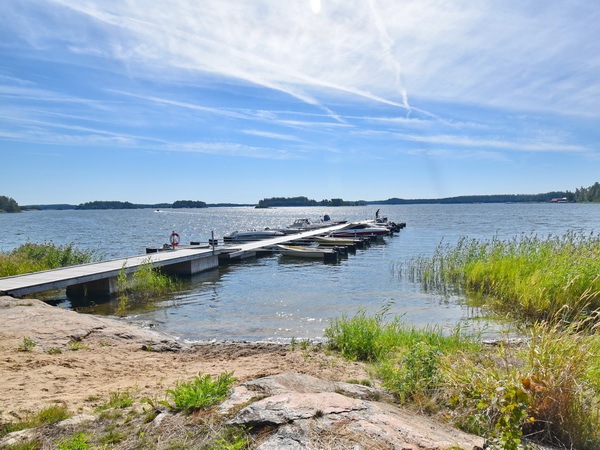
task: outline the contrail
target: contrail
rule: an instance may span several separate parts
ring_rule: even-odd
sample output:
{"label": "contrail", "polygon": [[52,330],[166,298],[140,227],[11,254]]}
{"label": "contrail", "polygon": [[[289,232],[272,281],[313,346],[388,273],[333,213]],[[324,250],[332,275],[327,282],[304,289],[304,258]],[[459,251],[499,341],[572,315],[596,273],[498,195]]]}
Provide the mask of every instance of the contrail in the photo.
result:
{"label": "contrail", "polygon": [[407,110],[410,115],[412,109],[408,100],[408,95],[403,83],[401,66],[392,53],[393,40],[388,33],[387,30],[376,9],[375,0],[369,0],[369,3],[374,25],[378,32],[379,36],[379,40],[384,53],[395,74],[395,83],[402,97],[402,104]]}

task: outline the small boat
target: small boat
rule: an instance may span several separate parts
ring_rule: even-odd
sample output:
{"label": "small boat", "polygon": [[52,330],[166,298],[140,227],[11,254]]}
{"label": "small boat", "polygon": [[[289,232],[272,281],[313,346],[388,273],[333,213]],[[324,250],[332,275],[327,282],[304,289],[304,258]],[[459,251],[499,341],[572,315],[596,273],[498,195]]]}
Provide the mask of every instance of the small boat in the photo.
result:
{"label": "small boat", "polygon": [[320,259],[328,261],[337,261],[338,253],[333,249],[325,248],[294,246],[284,245],[277,245],[276,247],[282,255],[295,257]]}
{"label": "small boat", "polygon": [[345,245],[353,245],[357,242],[355,239],[327,236],[322,237],[316,237],[315,240],[318,244],[327,244],[344,246]]}
{"label": "small boat", "polygon": [[223,237],[223,239],[228,241],[235,240],[243,241],[244,240],[257,240],[271,238],[280,236],[284,236],[284,233],[274,230],[270,230],[267,229],[263,230],[250,230],[242,232],[235,231],[229,235]]}
{"label": "small boat", "polygon": [[277,229],[285,234],[289,234],[298,233],[302,232],[321,228],[338,224],[345,223],[347,220],[342,220],[332,221],[328,215],[325,215],[323,219],[319,219],[315,221],[308,218],[303,218],[295,219],[293,223],[285,228]]}
{"label": "small boat", "polygon": [[376,226],[366,223],[350,223],[346,228],[336,231],[330,233],[329,236],[332,237],[346,237],[377,236],[381,236],[389,234],[390,230],[386,227],[380,227]]}

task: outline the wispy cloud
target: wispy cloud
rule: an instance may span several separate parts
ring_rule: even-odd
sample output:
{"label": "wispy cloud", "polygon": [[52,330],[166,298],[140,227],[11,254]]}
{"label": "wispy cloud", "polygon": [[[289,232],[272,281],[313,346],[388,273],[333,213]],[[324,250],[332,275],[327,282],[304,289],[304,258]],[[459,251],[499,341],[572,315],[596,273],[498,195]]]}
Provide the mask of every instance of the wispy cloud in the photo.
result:
{"label": "wispy cloud", "polygon": [[161,147],[164,150],[179,152],[202,153],[223,156],[243,157],[276,160],[281,160],[300,159],[298,155],[283,149],[278,149],[245,145],[237,143],[233,143],[225,142],[221,143],[199,142],[191,142],[187,143],[175,143]]}
{"label": "wispy cloud", "polygon": [[396,134],[397,137],[404,140],[428,143],[433,144],[440,144],[467,147],[487,147],[519,151],[550,152],[585,152],[590,149],[579,145],[521,139],[523,140],[513,140],[474,138],[466,136],[448,135],[439,135],[431,136],[400,134]]}
{"label": "wispy cloud", "polygon": [[300,142],[302,140],[296,136],[292,135],[288,135],[270,132],[257,130],[241,130],[242,133],[255,136],[281,140]]}
{"label": "wispy cloud", "polygon": [[[466,4],[463,0],[441,2],[437,0],[377,1],[348,0],[344,2],[323,2],[318,9],[309,2],[275,2],[263,1],[223,3],[219,0],[207,0],[197,3],[181,0],[164,3],[146,3],[87,0],[78,1],[52,0],[52,4],[79,15],[93,27],[94,33],[73,35],[66,27],[40,27],[38,33],[53,31],[54,39],[68,39],[79,54],[105,55],[123,61],[136,76],[165,76],[175,68],[190,73],[209,73],[277,90],[318,108],[336,120],[341,119],[329,103],[336,95],[349,95],[409,110],[408,96],[544,111],[550,108],[558,112],[598,115],[599,80],[597,76],[600,48],[595,32],[600,13],[590,2],[550,2],[534,13],[523,2]],[[26,32],[36,33],[33,22]]]}
{"label": "wispy cloud", "polygon": [[497,152],[474,150],[461,151],[445,149],[410,149],[402,152],[410,155],[430,158],[452,160],[472,160],[483,161],[506,162],[512,161],[505,154]]}
{"label": "wispy cloud", "polygon": [[150,102],[182,108],[204,112],[241,119],[249,119],[251,117],[231,109],[221,108],[213,108],[187,102],[183,102],[175,100],[146,95],[114,90],[108,90],[108,92],[112,92],[117,94],[136,98]]}

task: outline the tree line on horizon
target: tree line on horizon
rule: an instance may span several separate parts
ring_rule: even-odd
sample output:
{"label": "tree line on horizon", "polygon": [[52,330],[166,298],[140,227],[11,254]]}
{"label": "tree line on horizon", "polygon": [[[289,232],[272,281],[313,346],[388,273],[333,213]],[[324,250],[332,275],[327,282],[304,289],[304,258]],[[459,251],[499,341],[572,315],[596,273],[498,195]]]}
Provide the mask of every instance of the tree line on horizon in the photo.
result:
{"label": "tree line on horizon", "polygon": [[171,204],[165,203],[150,205],[134,204],[129,202],[113,201],[97,201],[89,202],[78,205],[75,209],[83,210],[96,209],[132,209],[155,208],[206,208],[207,204],[203,201],[181,200],[177,200]]}
{"label": "tree line on horizon", "polygon": [[[290,197],[275,197],[262,199],[258,203],[258,207],[313,206],[326,206],[330,207],[343,206],[387,205],[404,204],[440,204],[473,203],[516,203],[549,202],[555,199],[565,199],[569,202],[584,203],[600,203],[600,182],[595,182],[592,186],[576,188],[575,192],[565,191],[557,191],[539,194],[476,195],[452,197],[436,199],[413,199],[391,198],[386,200],[372,201],[346,201],[340,198],[317,201],[304,196]],[[77,205],[64,204],[42,205],[30,205],[22,207],[12,198],[0,195],[0,212],[19,212],[23,209],[77,209],[84,210],[117,209],[166,208],[206,208],[210,206],[252,206],[230,203],[208,204],[202,201],[186,200],[178,200],[172,203],[144,204],[134,204],[130,202],[114,201],[96,201],[88,202]]]}
{"label": "tree line on horizon", "polygon": [[303,196],[297,197],[277,197],[261,199],[258,203],[258,207],[274,207],[297,206],[333,206],[331,207],[340,206],[363,206],[367,204],[367,202],[361,201],[346,201],[338,198],[329,200],[325,199],[320,201],[313,200]]}

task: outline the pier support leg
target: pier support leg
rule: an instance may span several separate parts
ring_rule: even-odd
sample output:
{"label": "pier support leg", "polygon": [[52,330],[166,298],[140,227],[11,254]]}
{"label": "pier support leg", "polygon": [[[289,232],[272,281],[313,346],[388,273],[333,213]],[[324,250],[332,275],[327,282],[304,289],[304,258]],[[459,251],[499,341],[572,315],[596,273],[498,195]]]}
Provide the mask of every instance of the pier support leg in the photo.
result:
{"label": "pier support leg", "polygon": [[162,271],[167,274],[185,276],[191,276],[195,274],[216,268],[219,265],[218,254],[196,259],[189,261],[168,265],[161,267]]}
{"label": "pier support leg", "polygon": [[117,277],[111,277],[107,278],[79,284],[68,286],[66,290],[67,297],[76,299],[80,298],[110,296],[117,292]]}

